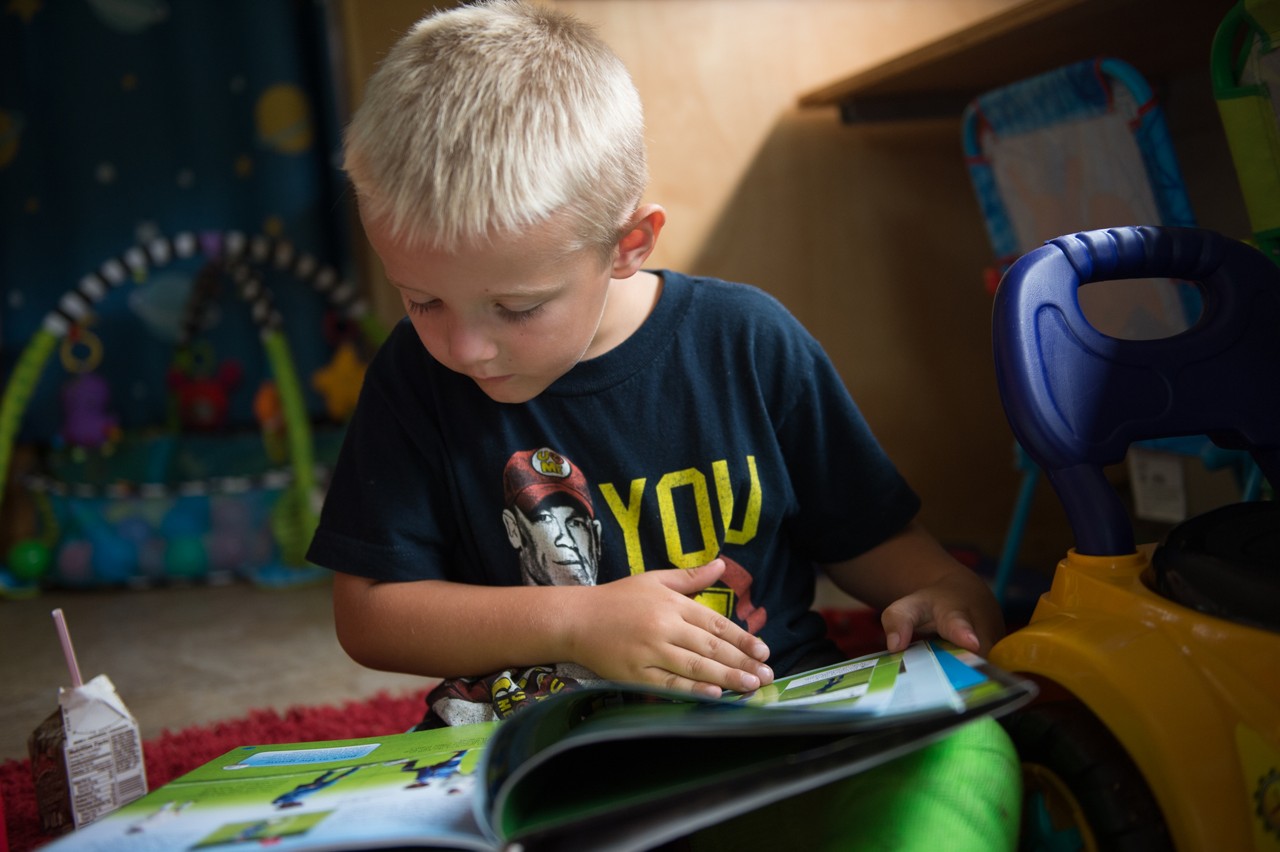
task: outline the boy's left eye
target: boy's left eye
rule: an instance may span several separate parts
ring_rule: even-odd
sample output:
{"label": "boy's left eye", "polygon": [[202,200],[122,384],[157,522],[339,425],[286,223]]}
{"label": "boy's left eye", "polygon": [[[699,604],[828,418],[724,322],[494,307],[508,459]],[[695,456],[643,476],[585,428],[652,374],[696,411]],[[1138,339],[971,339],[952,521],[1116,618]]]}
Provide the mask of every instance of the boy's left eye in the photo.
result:
{"label": "boy's left eye", "polygon": [[437,300],[432,300],[425,302],[418,302],[406,299],[407,308],[410,314],[426,314],[439,304]]}
{"label": "boy's left eye", "polygon": [[545,303],[539,303],[530,307],[512,308],[500,304],[496,306],[498,313],[506,320],[512,322],[524,322],[530,320],[543,310]]}

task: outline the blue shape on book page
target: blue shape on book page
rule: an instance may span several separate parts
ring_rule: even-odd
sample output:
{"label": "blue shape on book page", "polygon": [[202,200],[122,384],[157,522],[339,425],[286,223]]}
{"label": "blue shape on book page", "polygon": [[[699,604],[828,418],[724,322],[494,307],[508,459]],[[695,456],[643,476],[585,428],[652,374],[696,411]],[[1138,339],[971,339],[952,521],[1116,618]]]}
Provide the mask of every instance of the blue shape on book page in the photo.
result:
{"label": "blue shape on book page", "polygon": [[251,767],[303,765],[357,759],[366,756],[379,747],[377,742],[357,745],[308,749],[271,751],[257,751],[232,764],[223,766],[223,770],[239,770]]}
{"label": "blue shape on book page", "polygon": [[955,690],[960,691],[982,683],[990,678],[976,667],[983,662],[976,654],[954,646],[947,648],[935,642],[932,645],[938,662]]}

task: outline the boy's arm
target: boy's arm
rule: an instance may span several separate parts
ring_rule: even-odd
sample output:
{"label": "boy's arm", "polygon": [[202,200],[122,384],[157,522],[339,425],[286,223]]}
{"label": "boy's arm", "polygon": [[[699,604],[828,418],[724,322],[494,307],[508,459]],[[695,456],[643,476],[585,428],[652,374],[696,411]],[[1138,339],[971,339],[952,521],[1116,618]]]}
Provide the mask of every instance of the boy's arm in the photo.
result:
{"label": "boy's arm", "polygon": [[954,558],[917,522],[912,521],[904,530],[867,552],[853,559],[822,566],[839,588],[868,605],[883,611],[881,619],[889,650],[896,651],[906,647],[915,633],[934,633],[960,646],[985,656],[993,645],[1004,633],[1004,620],[998,603],[984,580]]}
{"label": "boy's arm", "polygon": [[715,582],[724,571],[724,564],[718,560],[695,569],[653,571],[597,586],[480,586],[442,581],[380,582],[336,572],[333,590],[335,623],[340,644],[354,660],[370,668],[436,677],[480,676],[515,666],[575,661],[608,680],[643,683],[719,696],[722,689],[749,691],[772,681],[765,643],[690,597]]}

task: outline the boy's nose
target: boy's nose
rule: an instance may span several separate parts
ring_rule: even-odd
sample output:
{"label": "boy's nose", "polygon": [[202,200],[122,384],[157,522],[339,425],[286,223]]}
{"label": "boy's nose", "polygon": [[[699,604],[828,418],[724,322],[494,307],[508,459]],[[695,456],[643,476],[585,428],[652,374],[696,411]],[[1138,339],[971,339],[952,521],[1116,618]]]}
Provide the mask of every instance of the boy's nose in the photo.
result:
{"label": "boy's nose", "polygon": [[450,326],[448,333],[449,354],[456,363],[463,366],[481,363],[491,360],[497,353],[497,349],[491,337],[475,325],[456,319]]}

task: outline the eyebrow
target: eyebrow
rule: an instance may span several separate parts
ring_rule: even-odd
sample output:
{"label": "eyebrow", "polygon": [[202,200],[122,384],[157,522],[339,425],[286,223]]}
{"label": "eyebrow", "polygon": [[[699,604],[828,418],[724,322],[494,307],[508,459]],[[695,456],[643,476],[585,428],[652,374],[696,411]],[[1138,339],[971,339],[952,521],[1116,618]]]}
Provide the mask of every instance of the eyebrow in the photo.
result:
{"label": "eyebrow", "polygon": [[[499,302],[510,299],[541,298],[548,298],[564,289],[564,282],[557,282],[542,286],[529,285],[524,288],[489,294],[488,298]],[[433,298],[438,298],[429,291],[406,285],[386,275],[386,280],[396,289],[416,295]]]}
{"label": "eyebrow", "polygon": [[388,283],[398,291],[401,295],[417,298],[434,299],[435,297],[428,292],[407,286],[387,276],[386,279]]}

